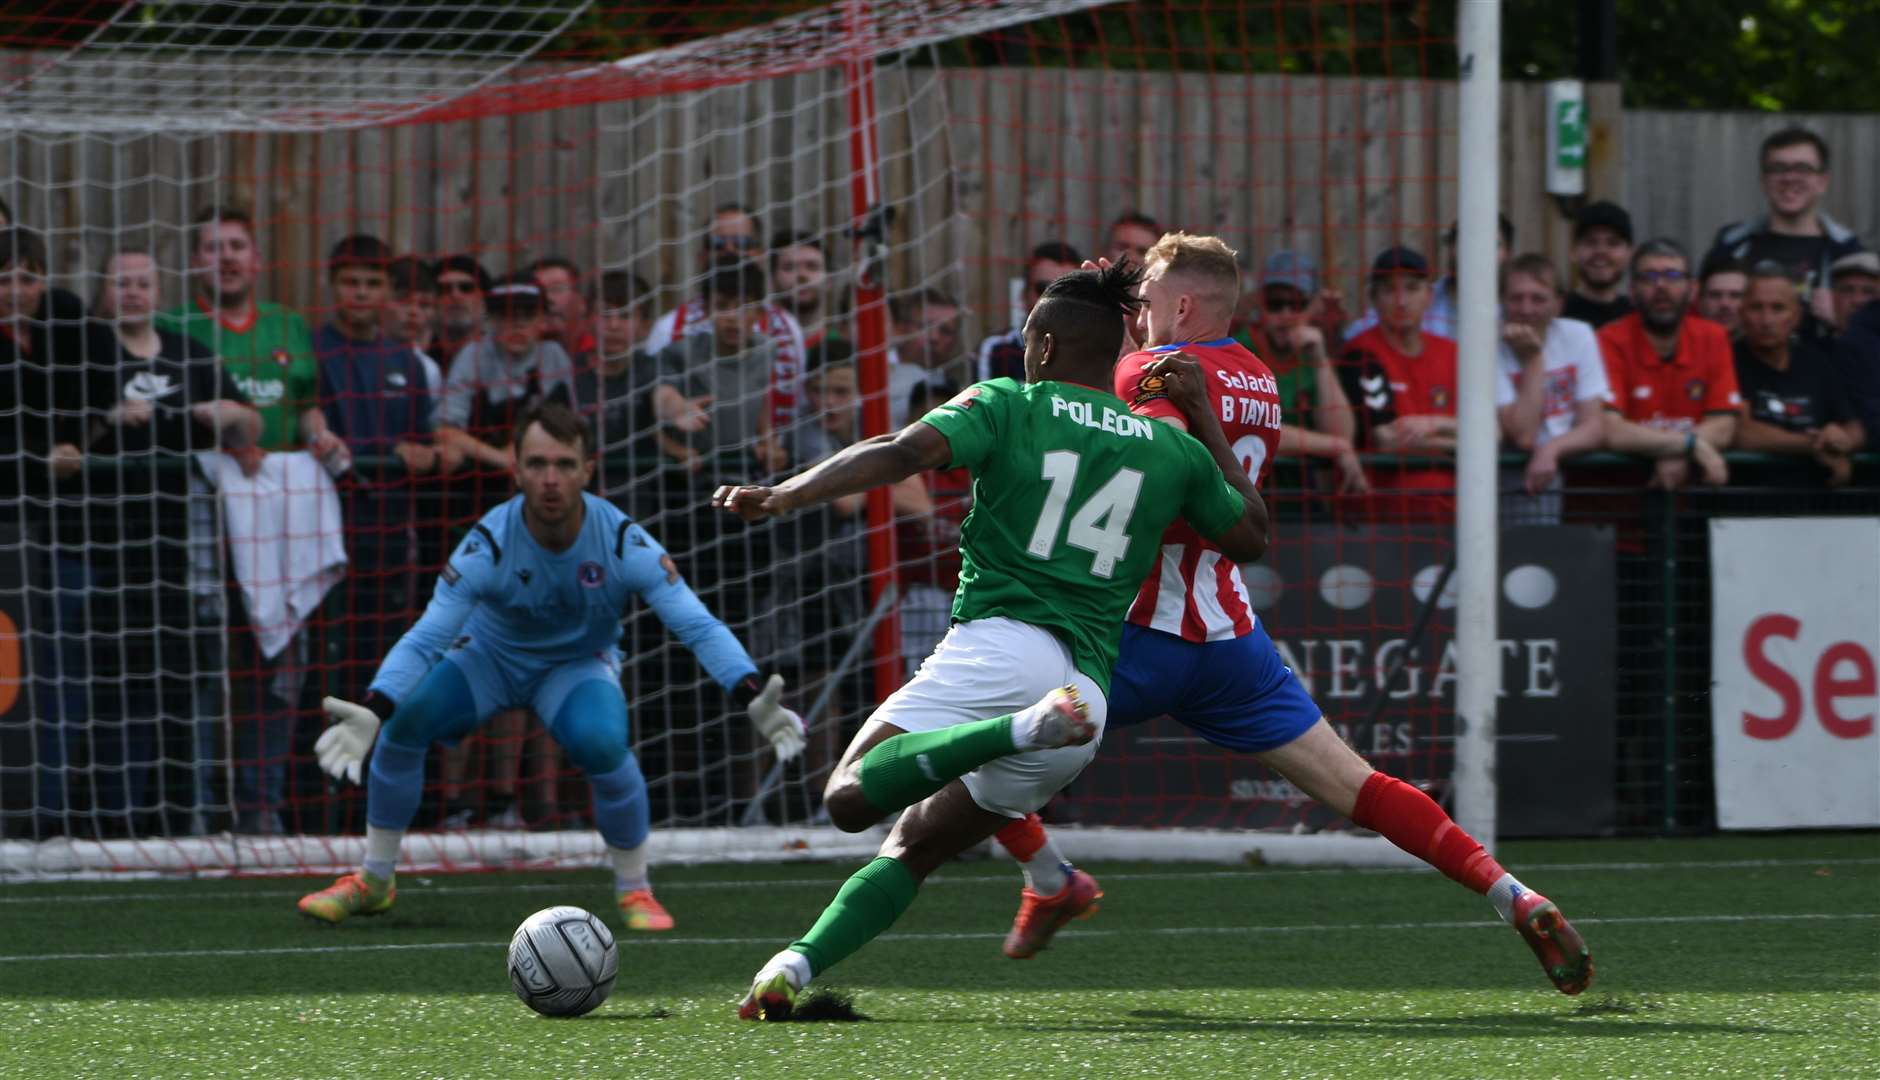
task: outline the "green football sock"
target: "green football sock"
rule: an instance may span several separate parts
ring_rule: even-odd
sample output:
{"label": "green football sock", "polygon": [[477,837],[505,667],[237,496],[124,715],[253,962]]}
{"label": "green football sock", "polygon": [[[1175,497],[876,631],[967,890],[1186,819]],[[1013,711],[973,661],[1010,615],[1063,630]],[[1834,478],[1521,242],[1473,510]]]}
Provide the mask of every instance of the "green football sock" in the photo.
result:
{"label": "green football sock", "polygon": [[907,909],[919,887],[909,870],[896,859],[880,856],[850,877],[808,933],[788,947],[808,959],[814,974],[820,974],[885,931]]}
{"label": "green football sock", "polygon": [[946,784],[988,762],[1015,753],[1011,715],[953,726],[938,731],[897,734],[874,747],[862,758],[859,773],[864,798],[884,815],[908,807],[941,790]]}

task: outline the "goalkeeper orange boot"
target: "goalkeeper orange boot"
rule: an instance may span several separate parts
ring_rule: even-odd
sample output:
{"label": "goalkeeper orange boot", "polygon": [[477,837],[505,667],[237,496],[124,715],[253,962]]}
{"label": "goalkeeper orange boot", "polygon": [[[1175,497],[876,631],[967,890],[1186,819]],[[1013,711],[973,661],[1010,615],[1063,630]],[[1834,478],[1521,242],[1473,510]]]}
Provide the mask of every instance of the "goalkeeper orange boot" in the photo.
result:
{"label": "goalkeeper orange boot", "polygon": [[306,895],[298,901],[298,908],[303,915],[331,924],[337,924],[353,916],[375,916],[391,910],[395,897],[395,884],[391,881],[382,881],[359,872],[342,876],[333,885]]}
{"label": "goalkeeper orange boot", "polygon": [[638,889],[620,894],[617,902],[627,929],[638,931],[666,931],[674,928],[675,920],[653,895],[650,889]]}
{"label": "goalkeeper orange boot", "polygon": [[1104,894],[1093,877],[1080,869],[1071,869],[1065,888],[1052,897],[1043,897],[1028,887],[1021,891],[1021,906],[1003,946],[1004,954],[1013,959],[1027,959],[1047,947],[1054,934],[1071,920],[1089,917],[1098,910],[1097,902]]}
{"label": "goalkeeper orange boot", "polygon": [[1569,995],[1578,995],[1593,981],[1594,966],[1585,942],[1552,902],[1537,892],[1523,891],[1512,902],[1512,920],[1514,927],[1538,958],[1545,972],[1560,992]]}

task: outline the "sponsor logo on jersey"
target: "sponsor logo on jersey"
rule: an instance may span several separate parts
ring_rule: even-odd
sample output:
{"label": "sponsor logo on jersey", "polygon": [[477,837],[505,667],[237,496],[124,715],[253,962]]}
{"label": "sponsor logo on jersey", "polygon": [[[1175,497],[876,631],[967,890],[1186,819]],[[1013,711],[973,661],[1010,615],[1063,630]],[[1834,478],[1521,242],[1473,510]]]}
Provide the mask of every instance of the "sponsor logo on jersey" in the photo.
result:
{"label": "sponsor logo on jersey", "polygon": [[272,354],[271,359],[275,364],[282,367],[286,367],[290,365],[292,361],[292,355],[285,349],[277,349]]}
{"label": "sponsor logo on jersey", "polygon": [[1278,395],[1277,381],[1269,374],[1261,374],[1245,372],[1231,372],[1221,369],[1216,369],[1215,374],[1227,388],[1244,391],[1265,393]]}
{"label": "sponsor logo on jersey", "polygon": [[123,396],[126,400],[155,401],[182,390],[182,385],[174,381],[167,375],[146,371],[137,373],[124,387]]}
{"label": "sponsor logo on jersey", "polygon": [[1151,401],[1168,399],[1167,379],[1159,374],[1149,374],[1142,377],[1137,386],[1137,394],[1131,406],[1140,406]]}
{"label": "sponsor logo on jersey", "polygon": [[1088,428],[1127,437],[1137,437],[1153,441],[1154,436],[1153,427],[1156,422],[1146,418],[1118,412],[1107,406],[1102,407],[1100,412],[1088,402],[1067,400],[1061,397],[1052,396],[1053,417],[1067,415],[1072,422]]}
{"label": "sponsor logo on jersey", "polygon": [[605,578],[604,569],[597,561],[585,561],[578,567],[576,576],[580,584],[586,588],[599,588],[603,583]]}
{"label": "sponsor logo on jersey", "polygon": [[237,374],[234,379],[237,385],[256,407],[265,407],[278,403],[284,397],[286,388],[284,380],[277,378],[261,378],[250,375]]}
{"label": "sponsor logo on jersey", "polygon": [[980,387],[975,385],[968,387],[961,391],[948,401],[942,404],[940,408],[956,408],[962,411],[969,411],[973,406],[980,393]]}
{"label": "sponsor logo on jersey", "polygon": [[1381,374],[1360,375],[1359,381],[1364,405],[1370,409],[1381,410],[1388,406],[1390,400],[1389,389],[1385,376]]}
{"label": "sponsor logo on jersey", "polygon": [[1438,410],[1449,408],[1450,395],[1448,387],[1432,386],[1430,393],[1432,407]]}
{"label": "sponsor logo on jersey", "polygon": [[1685,388],[1685,393],[1688,399],[1695,402],[1704,400],[1707,389],[1707,384],[1705,380],[1700,378],[1695,378],[1688,381]]}

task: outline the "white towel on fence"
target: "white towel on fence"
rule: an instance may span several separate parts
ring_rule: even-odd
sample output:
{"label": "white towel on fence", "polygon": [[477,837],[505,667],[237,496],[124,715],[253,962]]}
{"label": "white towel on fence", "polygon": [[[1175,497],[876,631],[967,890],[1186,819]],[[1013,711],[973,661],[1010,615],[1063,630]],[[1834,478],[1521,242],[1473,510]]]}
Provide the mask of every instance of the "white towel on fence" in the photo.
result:
{"label": "white towel on fence", "polygon": [[330,476],[308,452],[268,453],[255,477],[244,476],[235,458],[217,451],[197,455],[204,472],[220,493],[235,576],[241,587],[257,642],[264,656],[272,658],[282,651],[321,603],[327,592],[344,578],[347,561],[338,492]]}

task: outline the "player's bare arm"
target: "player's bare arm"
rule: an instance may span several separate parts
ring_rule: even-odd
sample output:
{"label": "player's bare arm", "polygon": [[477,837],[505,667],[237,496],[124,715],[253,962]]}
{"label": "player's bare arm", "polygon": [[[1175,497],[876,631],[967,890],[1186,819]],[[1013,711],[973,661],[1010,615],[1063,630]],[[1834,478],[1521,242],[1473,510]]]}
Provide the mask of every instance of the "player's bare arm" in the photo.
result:
{"label": "player's bare arm", "polygon": [[1204,376],[1197,361],[1183,352],[1165,354],[1144,367],[1145,377],[1158,376],[1165,380],[1169,400],[1183,413],[1189,432],[1207,448],[1226,479],[1242,496],[1245,508],[1241,519],[1224,534],[1209,537],[1231,558],[1238,562],[1254,561],[1263,556],[1268,543],[1269,516],[1263,499],[1230,445],[1207,397]]}
{"label": "player's bare arm", "polygon": [[852,444],[810,469],[774,487],[725,485],[713,494],[712,505],[733,512],[751,524],[846,495],[871,490],[944,465],[951,461],[951,449],[946,438],[932,427],[918,421],[894,435],[880,435]]}

